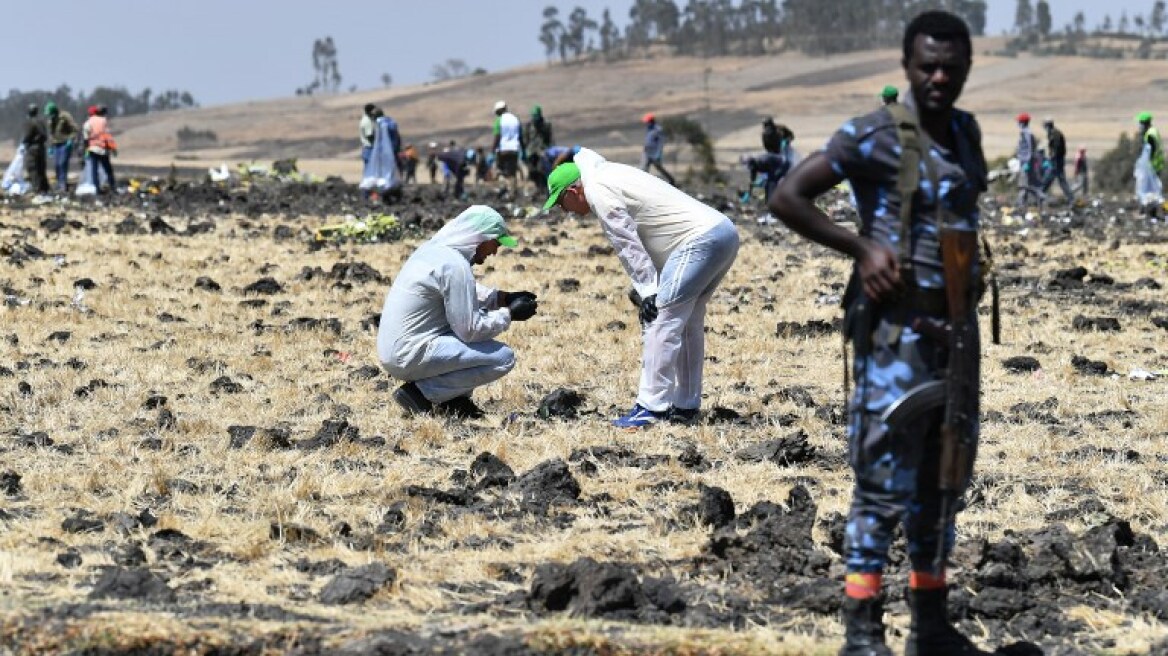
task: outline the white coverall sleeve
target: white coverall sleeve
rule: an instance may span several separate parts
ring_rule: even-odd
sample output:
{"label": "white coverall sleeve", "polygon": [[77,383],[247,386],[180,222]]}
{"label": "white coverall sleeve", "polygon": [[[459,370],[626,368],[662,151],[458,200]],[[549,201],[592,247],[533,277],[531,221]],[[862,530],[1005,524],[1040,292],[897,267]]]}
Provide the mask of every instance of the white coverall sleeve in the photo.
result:
{"label": "white coverall sleeve", "polygon": [[447,268],[443,292],[447,320],[454,334],[465,343],[481,342],[492,339],[509,328],[511,321],[510,312],[506,309],[498,309],[490,311],[480,305],[478,293],[478,285],[468,267]]}
{"label": "white coverall sleeve", "polygon": [[602,219],[602,226],[622,265],[631,278],[635,289],[642,298],[655,295],[658,287],[657,272],[637,233],[635,225],[631,217],[623,207],[612,211]]}
{"label": "white coverall sleeve", "polygon": [[658,286],[658,275],[654,265],[639,237],[635,223],[624,203],[615,195],[599,184],[586,189],[586,196],[594,212],[600,220],[603,230],[613,247],[622,265],[630,277],[637,292],[643,298],[656,294]]}
{"label": "white coverall sleeve", "polygon": [[488,311],[498,310],[501,307],[500,302],[500,292],[495,289],[476,282],[476,296],[480,307]]}

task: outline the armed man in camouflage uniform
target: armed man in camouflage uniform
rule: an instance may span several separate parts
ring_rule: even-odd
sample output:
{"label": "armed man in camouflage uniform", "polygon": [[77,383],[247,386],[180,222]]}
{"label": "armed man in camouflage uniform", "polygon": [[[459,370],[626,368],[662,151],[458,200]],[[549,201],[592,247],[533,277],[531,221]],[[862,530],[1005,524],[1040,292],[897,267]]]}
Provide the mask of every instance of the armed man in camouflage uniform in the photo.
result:
{"label": "armed man in camouflage uniform", "polygon": [[[944,512],[939,483],[940,413],[930,410],[917,422],[892,427],[882,418],[886,410],[920,384],[943,379],[950,344],[936,332],[917,328],[948,318],[941,244],[943,233],[977,231],[979,220],[977,197],[987,186],[980,128],[972,115],[954,108],[972,65],[970,34],[963,20],[947,12],[931,11],[917,16],[905,29],[902,64],[911,89],[902,102],[846,122],[822,151],[809,157],[786,177],[770,200],[771,211],[797,233],[855,258],[847,324],[856,352],[853,374],[857,386],[849,407],[849,455],[856,479],[845,539],[847,573],[844,609],[847,642],[840,653],[847,656],[884,656],[892,653],[884,641],[882,576],[896,525],[903,522],[912,569],[908,596],[913,616],[905,653],[916,656],[983,654],[948,622],[944,564],[955,539],[953,514]],[[862,222],[859,234],[838,226],[815,206],[815,199],[846,178],[852,184]],[[967,430],[976,446],[977,332],[972,337],[972,381],[964,396],[974,418]],[[897,187],[915,190],[908,199]],[[972,274],[976,267],[976,254],[967,270]]]}

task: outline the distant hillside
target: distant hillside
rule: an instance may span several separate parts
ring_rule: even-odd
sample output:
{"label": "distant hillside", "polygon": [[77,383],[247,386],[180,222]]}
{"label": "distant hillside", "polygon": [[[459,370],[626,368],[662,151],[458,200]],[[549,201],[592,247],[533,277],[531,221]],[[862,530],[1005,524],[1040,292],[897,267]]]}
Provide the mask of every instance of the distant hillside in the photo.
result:
{"label": "distant hillside", "polygon": [[[641,141],[639,118],[646,110],[664,114],[683,113],[703,122],[715,140],[720,161],[730,168],[740,154],[758,149],[759,121],[768,114],[794,128],[801,151],[815,150],[848,117],[877,107],[876,93],[885,83],[903,85],[899,51],[889,49],[820,58],[793,54],[755,58],[667,58],[572,65],[535,65],[493,74],[421,86],[386,89],[326,97],[292,98],[152,114],[119,120],[115,126],[121,146],[120,162],[148,166],[204,167],[233,162],[298,157],[303,170],[355,179],[360,175],[356,127],[363,103],[376,102],[400,123],[404,140],[419,144],[457,139],[461,145],[489,145],[493,102],[504,98],[524,120],[532,104],[539,103],[555,127],[558,142],[587,144],[618,160],[635,161]],[[1011,58],[978,54],[961,106],[977,113],[984,129],[986,153],[991,157],[1011,153],[1016,137],[1013,116],[1024,110],[1039,118],[1054,115],[1072,147],[1086,145],[1094,157],[1113,146],[1119,132],[1132,130],[1134,113],[1168,106],[1168,77],[1162,62],[1026,56]],[[214,132],[215,140],[180,147],[177,134],[182,129]],[[987,38],[974,45],[977,54],[997,50],[1001,41]]]}

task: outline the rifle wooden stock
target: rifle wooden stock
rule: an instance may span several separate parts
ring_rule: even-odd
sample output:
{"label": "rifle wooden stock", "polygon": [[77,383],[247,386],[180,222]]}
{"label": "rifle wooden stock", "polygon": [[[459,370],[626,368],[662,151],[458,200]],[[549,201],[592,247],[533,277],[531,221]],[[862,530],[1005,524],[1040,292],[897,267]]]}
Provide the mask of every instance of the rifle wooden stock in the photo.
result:
{"label": "rifle wooden stock", "polygon": [[942,228],[940,237],[949,319],[949,342],[945,382],[946,394],[945,411],[940,433],[941,441],[938,484],[941,501],[938,522],[938,546],[933,568],[939,572],[943,569],[944,547],[950,522],[957,505],[957,498],[961,493],[972,468],[974,411],[977,391],[976,380],[976,328],[972,310],[974,294],[973,266],[978,247],[976,232]]}
{"label": "rifle wooden stock", "polygon": [[976,232],[954,230],[942,227],[940,238],[947,298],[951,323],[954,327],[960,322],[966,322],[971,308],[971,295],[973,272],[972,267],[978,244]]}

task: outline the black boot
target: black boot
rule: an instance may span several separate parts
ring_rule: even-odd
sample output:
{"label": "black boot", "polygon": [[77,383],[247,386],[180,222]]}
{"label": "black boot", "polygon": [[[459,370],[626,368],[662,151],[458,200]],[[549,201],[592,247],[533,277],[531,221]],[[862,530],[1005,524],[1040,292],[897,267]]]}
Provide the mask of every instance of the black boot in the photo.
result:
{"label": "black boot", "polygon": [[838,656],[892,656],[892,651],[885,645],[883,617],[883,595],[867,599],[857,599],[845,596],[842,612],[846,633],[846,642]]}
{"label": "black boot", "polygon": [[430,413],[433,409],[433,405],[422,393],[414,382],[407,382],[399,387],[393,394],[393,398],[409,415]]}
{"label": "black boot", "polygon": [[949,623],[947,602],[948,588],[940,588],[933,590],[909,590],[908,599],[911,610],[911,619],[910,634],[906,642],[905,656],[990,656],[990,652],[981,651],[972,642]]}

